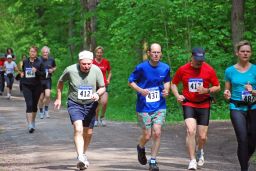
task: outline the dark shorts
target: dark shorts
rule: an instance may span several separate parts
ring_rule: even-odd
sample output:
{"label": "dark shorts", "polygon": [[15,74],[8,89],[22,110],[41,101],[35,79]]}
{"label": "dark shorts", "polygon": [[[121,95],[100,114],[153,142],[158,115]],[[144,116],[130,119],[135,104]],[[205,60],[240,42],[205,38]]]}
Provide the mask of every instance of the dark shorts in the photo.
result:
{"label": "dark shorts", "polygon": [[197,125],[202,125],[207,126],[209,125],[210,109],[211,108],[196,108],[188,106],[183,106],[183,114],[184,120],[188,118],[193,118],[197,121]]}
{"label": "dark shorts", "polygon": [[42,90],[43,91],[47,89],[51,89],[52,82],[51,79],[47,79],[45,80],[41,80]]}
{"label": "dark shorts", "polygon": [[94,126],[96,110],[97,106],[98,106],[98,102],[94,102],[89,104],[82,105],[77,103],[70,99],[68,99],[68,104],[67,102],[68,108],[68,112],[70,116],[70,119],[72,123],[78,120],[82,120],[83,122],[83,126],[86,127],[93,128]]}
{"label": "dark shorts", "polygon": [[5,80],[6,83],[8,88],[12,89],[13,84],[14,82],[14,78],[12,74],[12,77],[6,75],[4,76]]}

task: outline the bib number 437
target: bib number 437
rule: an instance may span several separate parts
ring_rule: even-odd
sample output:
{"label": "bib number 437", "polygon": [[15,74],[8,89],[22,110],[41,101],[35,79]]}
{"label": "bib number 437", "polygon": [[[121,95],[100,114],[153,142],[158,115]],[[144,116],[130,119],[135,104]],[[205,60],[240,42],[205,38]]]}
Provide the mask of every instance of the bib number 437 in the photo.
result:
{"label": "bib number 437", "polygon": [[147,89],[149,90],[149,93],[146,97],[146,102],[156,102],[160,100],[160,92],[158,87],[154,88]]}

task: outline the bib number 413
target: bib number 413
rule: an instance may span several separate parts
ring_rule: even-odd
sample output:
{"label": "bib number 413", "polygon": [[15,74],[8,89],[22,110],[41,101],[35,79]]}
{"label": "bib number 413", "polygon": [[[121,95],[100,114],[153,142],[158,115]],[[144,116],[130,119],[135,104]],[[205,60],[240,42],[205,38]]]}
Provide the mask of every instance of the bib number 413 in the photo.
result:
{"label": "bib number 413", "polygon": [[190,81],[188,83],[189,91],[190,92],[198,92],[197,88],[201,86],[203,86],[203,79],[199,78],[192,78],[188,80]]}

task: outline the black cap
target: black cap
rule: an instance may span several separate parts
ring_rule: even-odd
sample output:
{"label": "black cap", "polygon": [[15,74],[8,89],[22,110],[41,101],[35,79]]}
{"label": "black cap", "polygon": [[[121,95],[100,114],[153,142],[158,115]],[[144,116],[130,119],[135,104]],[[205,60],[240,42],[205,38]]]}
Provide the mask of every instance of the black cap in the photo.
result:
{"label": "black cap", "polygon": [[192,54],[195,60],[200,61],[204,61],[205,59],[205,50],[203,48],[197,47],[192,49]]}

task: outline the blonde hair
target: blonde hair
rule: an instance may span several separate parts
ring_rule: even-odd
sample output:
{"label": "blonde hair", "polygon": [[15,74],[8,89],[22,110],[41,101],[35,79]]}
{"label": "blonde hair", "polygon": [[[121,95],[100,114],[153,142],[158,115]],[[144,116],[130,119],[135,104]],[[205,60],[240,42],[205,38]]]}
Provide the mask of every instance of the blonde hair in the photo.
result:
{"label": "blonde hair", "polygon": [[243,41],[239,41],[235,46],[236,53],[237,52],[238,52],[242,46],[247,45],[251,47],[252,49],[252,46],[250,42],[246,40],[241,40]]}
{"label": "blonde hair", "polygon": [[95,54],[99,48],[100,49],[104,52],[104,48],[101,46],[97,46],[95,49]]}

